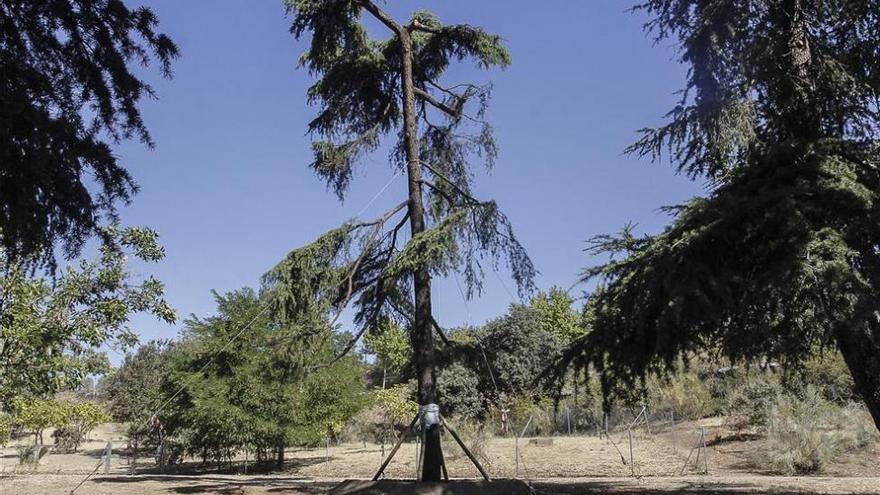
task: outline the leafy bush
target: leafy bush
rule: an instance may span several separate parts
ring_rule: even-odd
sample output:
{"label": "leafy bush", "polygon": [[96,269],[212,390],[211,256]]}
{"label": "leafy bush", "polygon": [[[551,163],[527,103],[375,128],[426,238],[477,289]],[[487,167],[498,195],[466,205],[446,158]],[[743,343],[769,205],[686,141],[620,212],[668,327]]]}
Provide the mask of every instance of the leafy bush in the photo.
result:
{"label": "leafy bush", "polygon": [[63,452],[76,452],[79,446],[85,439],[85,435],[77,428],[72,425],[65,425],[58,428],[51,434],[53,436],[56,450]]}
{"label": "leafy bush", "polygon": [[768,422],[768,436],[766,445],[754,455],[754,461],[775,471],[791,474],[817,473],[843,453],[863,448],[876,439],[877,435],[863,409],[857,406],[841,407],[825,399],[820,392],[811,387],[803,398],[784,397],[779,400],[778,406]]}
{"label": "leafy bush", "polygon": [[460,363],[453,363],[439,372],[437,379],[437,385],[440,398],[444,407],[444,414],[470,420],[484,417],[485,415],[480,392],[479,379],[475,373]]}
{"label": "leafy bush", "polygon": [[418,412],[419,407],[418,403],[411,399],[412,393],[410,386],[406,384],[398,384],[389,388],[375,391],[374,403],[380,407],[385,417],[385,421],[394,426],[403,425],[405,426],[409,424]]}
{"label": "leafy bush", "polygon": [[798,369],[785,378],[786,389],[795,394],[802,393],[807,387],[812,386],[822,394],[824,398],[842,405],[855,401],[859,401],[860,397],[856,391],[852,375],[839,351],[827,351],[823,352],[817,352]]}
{"label": "leafy bush", "polygon": [[651,403],[656,411],[670,411],[682,419],[694,420],[710,416],[718,412],[718,401],[713,397],[712,392],[703,380],[694,372],[682,370],[667,379],[653,379],[649,389],[651,393]]}
{"label": "leafy bush", "polygon": [[39,452],[42,446],[38,444],[30,444],[26,445],[17,446],[16,449],[20,465],[31,465],[39,463]]}
{"label": "leafy bush", "polygon": [[755,374],[746,372],[741,381],[735,381],[737,387],[729,390],[724,412],[727,416],[728,424],[739,431],[751,428],[763,428],[767,425],[773,410],[779,399],[781,389],[775,376],[764,373]]}
{"label": "leafy bush", "polygon": [[526,435],[536,436],[549,434],[553,432],[555,422],[554,417],[554,408],[553,401],[549,398],[542,398],[536,401],[528,397],[517,397],[512,402],[510,409],[510,418],[512,429],[515,434],[519,435],[528,422],[530,417],[531,419]]}
{"label": "leafy bush", "polygon": [[17,421],[27,430],[33,433],[36,441],[43,444],[43,431],[47,428],[55,426],[60,427],[67,423],[68,405],[65,403],[49,399],[41,399],[35,398],[27,400],[19,397],[13,401],[13,406],[17,414]]}

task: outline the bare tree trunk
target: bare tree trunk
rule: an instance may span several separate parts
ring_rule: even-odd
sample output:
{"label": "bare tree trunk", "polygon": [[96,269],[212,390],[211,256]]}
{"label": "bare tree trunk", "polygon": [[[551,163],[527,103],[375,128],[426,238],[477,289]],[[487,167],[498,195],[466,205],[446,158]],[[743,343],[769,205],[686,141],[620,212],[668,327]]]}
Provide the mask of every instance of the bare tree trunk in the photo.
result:
{"label": "bare tree trunk", "polygon": [[[407,165],[409,193],[409,214],[412,237],[416,236],[425,230],[423,201],[421,186],[421,169],[418,142],[412,62],[413,57],[411,36],[406,29],[402,29],[397,33],[401,40],[402,52],[401,80],[403,92],[404,124],[404,140]],[[428,270],[421,268],[414,273],[415,321],[411,334],[411,340],[413,345],[418,383],[418,401],[421,406],[436,403],[435,362],[432,321],[431,294],[431,279]],[[424,433],[425,440],[422,473],[422,481],[439,481],[441,477],[442,454],[439,425],[431,425]]]}
{"label": "bare tree trunk", "polygon": [[387,367],[383,367],[382,384],[382,389],[385,390],[386,388],[386,381],[387,371]]}
{"label": "bare tree trunk", "polygon": [[279,469],[283,469],[284,465],[284,445],[276,445],[276,467]]}
{"label": "bare tree trunk", "polygon": [[864,401],[873,419],[875,425],[880,431],[880,336],[878,332],[880,324],[866,323],[860,326],[851,327],[837,330],[836,335],[837,344],[841,352],[853,378],[856,390]]}
{"label": "bare tree trunk", "polygon": [[[425,231],[425,218],[422,192],[420,156],[418,142],[418,132],[413,73],[413,47],[409,28],[399,24],[369,0],[359,0],[360,5],[395,33],[401,42],[401,84],[403,96],[404,144],[408,182],[409,204],[408,210],[412,238]],[[418,401],[421,406],[437,403],[431,298],[431,277],[427,269],[422,268],[413,273],[415,318],[410,334],[418,383]],[[422,481],[439,481],[441,477],[442,453],[438,423],[427,428],[424,434],[424,449]]]}

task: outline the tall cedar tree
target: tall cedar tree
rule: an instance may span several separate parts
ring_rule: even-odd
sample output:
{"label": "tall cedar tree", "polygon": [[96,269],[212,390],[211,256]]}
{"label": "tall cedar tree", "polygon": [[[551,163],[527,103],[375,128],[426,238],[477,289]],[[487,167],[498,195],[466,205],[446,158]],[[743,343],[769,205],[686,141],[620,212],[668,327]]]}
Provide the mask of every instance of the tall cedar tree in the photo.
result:
{"label": "tall cedar tree", "polygon": [[0,2],[0,244],[10,261],[26,261],[55,267],[54,247],[60,242],[69,258],[76,256],[87,238],[102,235],[101,224],[113,223],[118,202],[127,203],[138,187],[113,154],[109,143],[135,137],[152,147],[150,136],[142,120],[138,105],[143,96],[154,97],[153,89],[130,70],[130,65],[146,65],[153,57],[160,63],[163,76],[170,77],[170,62],[179,52],[169,37],[156,32],[157,19],[149,8],[130,9],[120,0],[31,0]]}
{"label": "tall cedar tree", "polygon": [[[308,128],[316,137],[312,167],[342,199],[357,165],[364,155],[378,149],[384,136],[392,137],[390,162],[408,178],[408,196],[376,220],[350,222],[323,235],[313,243],[292,252],[264,278],[276,294],[274,310],[286,320],[307,330],[329,313],[339,314],[352,302],[357,331],[346,350],[354,346],[357,339],[387,317],[409,329],[418,384],[418,402],[423,405],[436,403],[434,331],[438,326],[431,309],[431,278],[454,270],[463,272],[470,294],[479,289],[486,262],[494,270],[499,261],[505,261],[522,294],[531,291],[535,269],[504,216],[493,202],[479,201],[472,196],[470,159],[478,158],[491,168],[497,155],[491,127],[483,119],[491,88],[474,84],[442,85],[441,77],[451,62],[472,59],[482,68],[507,66],[511,60],[499,37],[468,25],[443,25],[432,13],[416,12],[407,24],[401,24],[370,0],[292,0],[287,4],[293,17],[292,32],[297,39],[310,32],[311,45],[300,61],[318,79],[308,92],[309,100],[321,109]],[[438,428],[432,427],[426,433],[423,480],[439,480],[442,455]],[[386,40],[371,40],[360,18],[366,13],[392,33]],[[409,237],[402,230],[409,223]]]}
{"label": "tall cedar tree", "polygon": [[691,67],[681,102],[670,112],[666,126],[648,130],[629,151],[656,157],[668,151],[680,171],[693,178],[708,178],[712,187],[708,195],[671,209],[675,221],[658,236],[635,237],[627,227],[621,235],[594,237],[590,250],[595,254],[620,254],[603,265],[587,270],[584,277],[600,280],[587,309],[593,331],[571,348],[561,364],[592,365],[603,371],[606,391],[617,385],[632,385],[650,371],[672,371],[677,357],[701,349],[715,349],[734,360],[777,358],[796,369],[817,346],[837,346],[844,356],[858,390],[880,428],[880,234],[880,157],[876,135],[880,126],[880,0],[651,0],[637,7],[653,17],[646,27],[661,40],[672,39],[679,45],[682,61]]}

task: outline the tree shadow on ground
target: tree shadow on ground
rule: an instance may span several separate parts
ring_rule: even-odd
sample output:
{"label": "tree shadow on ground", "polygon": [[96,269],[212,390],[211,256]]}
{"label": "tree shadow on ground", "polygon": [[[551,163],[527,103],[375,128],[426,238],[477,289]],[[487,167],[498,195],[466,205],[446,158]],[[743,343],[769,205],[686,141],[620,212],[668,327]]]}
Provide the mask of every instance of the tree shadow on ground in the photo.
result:
{"label": "tree shadow on ground", "polygon": [[[244,462],[240,460],[229,462],[225,462],[218,468],[216,463],[209,461],[204,463],[200,460],[189,460],[182,463],[168,466],[163,471],[159,466],[154,464],[137,468],[135,471],[137,475],[192,475],[196,476],[225,474],[230,475],[244,474]],[[280,467],[273,461],[257,462],[250,460],[247,464],[246,473],[255,475],[289,473],[294,473],[300,469],[325,462],[325,458],[321,456],[314,457],[285,459],[284,466]]]}
{"label": "tree shadow on ground", "polygon": [[203,475],[197,476],[139,475],[133,476],[101,476],[91,481],[107,486],[151,482],[162,484],[161,490],[173,493],[188,494],[235,494],[250,493],[245,489],[254,488],[269,492],[288,493],[302,495],[312,495],[325,494],[338,483],[332,482],[311,482],[304,478],[265,476],[239,480],[216,476]]}

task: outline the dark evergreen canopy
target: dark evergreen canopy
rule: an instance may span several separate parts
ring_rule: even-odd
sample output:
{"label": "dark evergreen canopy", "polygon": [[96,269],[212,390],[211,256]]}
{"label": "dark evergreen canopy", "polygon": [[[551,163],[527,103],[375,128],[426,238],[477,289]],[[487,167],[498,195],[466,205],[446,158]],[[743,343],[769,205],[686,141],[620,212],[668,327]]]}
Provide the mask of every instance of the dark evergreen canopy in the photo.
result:
{"label": "dark evergreen canopy", "polygon": [[876,137],[880,120],[880,2],[851,0],[652,0],[638,7],[653,16],[648,28],[661,40],[672,39],[680,46],[681,60],[690,66],[688,83],[679,105],[669,115],[670,123],[648,131],[629,151],[660,157],[667,149],[678,169],[694,178],[707,177],[713,185],[707,196],[670,209],[675,221],[659,235],[634,237],[629,227],[620,235],[595,237],[589,249],[593,254],[618,254],[607,263],[587,271],[584,278],[600,280],[586,307],[591,333],[570,348],[562,364],[594,365],[604,373],[606,386],[633,384],[653,370],[671,370],[677,357],[698,350],[715,349],[738,361],[763,356],[782,359],[793,367],[818,346],[838,345],[875,420],[880,426],[880,229],[880,156]]}
{"label": "dark evergreen canopy", "polygon": [[0,2],[0,244],[11,260],[36,257],[36,262],[54,266],[54,246],[60,241],[67,256],[77,255],[85,239],[101,233],[100,227],[115,218],[117,203],[128,202],[138,187],[111,151],[110,143],[134,137],[153,145],[138,108],[141,98],[153,96],[153,91],[130,67],[148,63],[152,57],[159,61],[164,76],[170,76],[170,62],[179,52],[169,37],[156,32],[157,19],[149,8],[130,9],[120,0],[31,0]]}

